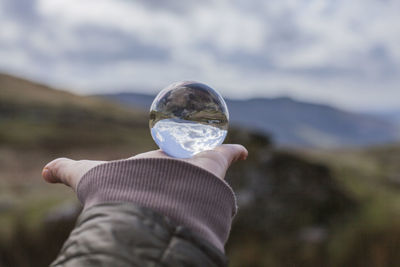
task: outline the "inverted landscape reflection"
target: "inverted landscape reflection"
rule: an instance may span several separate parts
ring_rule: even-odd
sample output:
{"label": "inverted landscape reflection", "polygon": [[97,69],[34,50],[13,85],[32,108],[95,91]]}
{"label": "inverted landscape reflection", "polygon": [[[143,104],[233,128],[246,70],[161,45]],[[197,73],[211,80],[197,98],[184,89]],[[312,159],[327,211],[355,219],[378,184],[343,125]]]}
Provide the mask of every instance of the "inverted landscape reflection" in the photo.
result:
{"label": "inverted landscape reflection", "polygon": [[219,93],[205,84],[194,82],[178,82],[171,85],[161,91],[156,97],[151,105],[149,126],[150,126],[152,136],[157,145],[167,154],[176,158],[189,158],[198,153],[206,150],[210,150],[221,144],[227,135],[229,115],[225,101]]}
{"label": "inverted landscape reflection", "polygon": [[165,120],[158,121],[151,130],[153,138],[159,147],[167,154],[176,158],[189,158],[200,152],[207,150],[210,150],[223,143],[228,131],[212,126],[178,119],[163,119]]}

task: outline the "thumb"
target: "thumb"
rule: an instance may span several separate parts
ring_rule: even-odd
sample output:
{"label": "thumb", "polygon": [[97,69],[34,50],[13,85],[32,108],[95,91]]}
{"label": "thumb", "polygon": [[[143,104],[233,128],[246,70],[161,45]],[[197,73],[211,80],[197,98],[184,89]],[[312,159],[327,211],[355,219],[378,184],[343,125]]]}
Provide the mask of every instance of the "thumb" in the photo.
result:
{"label": "thumb", "polygon": [[244,146],[237,144],[224,144],[215,148],[215,150],[221,153],[222,157],[226,159],[227,163],[227,168],[233,163],[239,160],[243,160],[247,159],[248,155],[248,151],[247,150]]}
{"label": "thumb", "polygon": [[59,158],[50,162],[43,168],[42,175],[45,181],[52,183],[62,183],[73,188],[75,190],[80,180],[84,174],[92,168],[100,164],[104,163],[104,161],[96,161],[82,160],[76,161],[71,159],[65,158]]}
{"label": "thumb", "polygon": [[224,179],[227,170],[232,163],[239,160],[244,160],[248,157],[248,152],[246,148],[241,145],[235,144],[224,144],[217,147],[212,150],[205,151],[197,154],[192,158],[185,160],[191,163],[207,170],[214,174],[219,178]]}

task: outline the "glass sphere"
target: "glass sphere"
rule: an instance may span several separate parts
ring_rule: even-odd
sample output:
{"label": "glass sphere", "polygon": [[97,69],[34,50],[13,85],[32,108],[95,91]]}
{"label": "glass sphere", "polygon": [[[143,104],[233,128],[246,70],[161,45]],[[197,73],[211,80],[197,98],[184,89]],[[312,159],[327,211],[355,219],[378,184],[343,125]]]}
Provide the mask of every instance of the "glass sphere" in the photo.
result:
{"label": "glass sphere", "polygon": [[228,109],[224,100],[218,92],[204,84],[196,82],[186,82],[176,82],[161,91],[154,100],[151,106],[149,124],[152,136],[157,145],[167,154],[176,158],[189,158],[198,153],[206,150],[210,150],[221,144],[224,140],[227,134],[229,117]]}

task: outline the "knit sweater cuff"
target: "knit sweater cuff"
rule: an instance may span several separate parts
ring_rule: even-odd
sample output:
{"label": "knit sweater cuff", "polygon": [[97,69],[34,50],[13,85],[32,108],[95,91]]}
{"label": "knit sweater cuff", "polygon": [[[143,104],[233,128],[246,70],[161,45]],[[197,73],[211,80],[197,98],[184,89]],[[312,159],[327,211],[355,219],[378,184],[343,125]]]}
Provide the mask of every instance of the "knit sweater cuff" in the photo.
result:
{"label": "knit sweater cuff", "polygon": [[149,158],[145,159],[133,159],[114,161],[99,165],[88,171],[82,178],[77,188],[77,196],[85,208],[98,204],[108,202],[129,202],[152,209],[170,218],[178,224],[187,227],[210,242],[222,251],[229,235],[232,219],[236,212],[236,199],[230,186],[223,180],[204,169],[180,160],[160,158]]}

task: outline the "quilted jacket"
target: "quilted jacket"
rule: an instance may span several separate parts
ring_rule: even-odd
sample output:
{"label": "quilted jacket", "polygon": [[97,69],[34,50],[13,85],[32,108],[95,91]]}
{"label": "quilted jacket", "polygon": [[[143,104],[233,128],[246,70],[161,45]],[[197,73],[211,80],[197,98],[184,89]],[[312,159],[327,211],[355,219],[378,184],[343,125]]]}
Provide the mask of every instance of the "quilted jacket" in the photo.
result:
{"label": "quilted jacket", "polygon": [[65,243],[58,257],[51,265],[59,267],[87,266],[106,267],[149,267],[178,267],[182,266],[201,267],[214,267],[227,266],[227,261],[223,253],[201,237],[195,234],[187,228],[177,225],[166,217],[149,209],[129,203],[117,203],[104,203],[96,205],[84,210],[78,219],[76,226]]}

